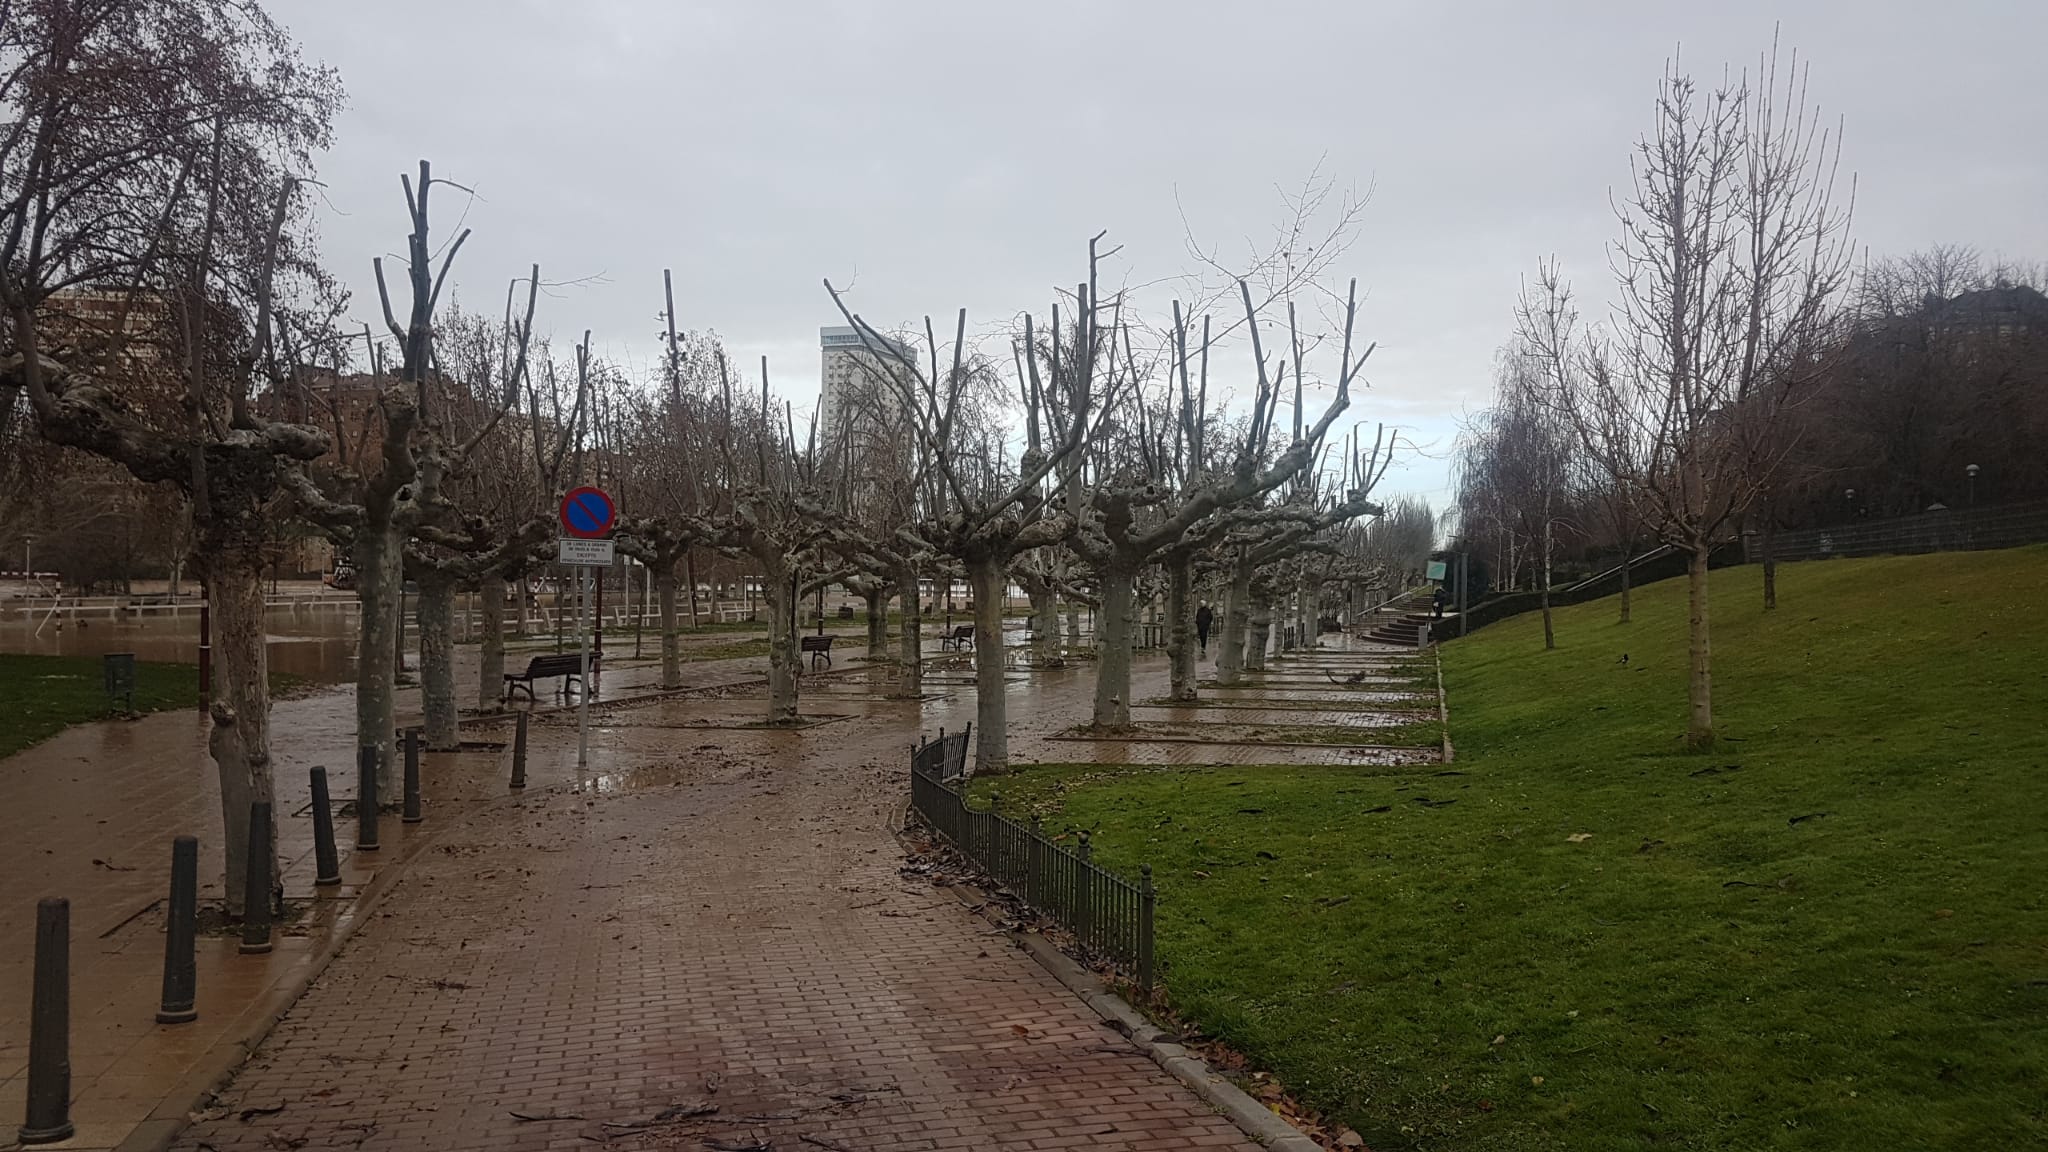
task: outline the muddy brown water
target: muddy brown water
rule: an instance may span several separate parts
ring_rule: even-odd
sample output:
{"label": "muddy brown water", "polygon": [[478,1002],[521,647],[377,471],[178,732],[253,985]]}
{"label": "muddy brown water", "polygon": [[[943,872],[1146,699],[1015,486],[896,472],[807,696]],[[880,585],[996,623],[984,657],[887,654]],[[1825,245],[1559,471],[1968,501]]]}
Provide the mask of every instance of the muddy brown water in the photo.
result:
{"label": "muddy brown water", "polygon": [[[128,651],[142,661],[197,664],[199,646],[199,621],[196,613],[112,620],[103,618],[30,622],[14,617],[0,622],[0,653],[88,657]],[[266,613],[266,642],[270,669],[317,683],[341,683],[351,680],[355,674],[356,614],[332,609],[294,611],[280,608]]]}

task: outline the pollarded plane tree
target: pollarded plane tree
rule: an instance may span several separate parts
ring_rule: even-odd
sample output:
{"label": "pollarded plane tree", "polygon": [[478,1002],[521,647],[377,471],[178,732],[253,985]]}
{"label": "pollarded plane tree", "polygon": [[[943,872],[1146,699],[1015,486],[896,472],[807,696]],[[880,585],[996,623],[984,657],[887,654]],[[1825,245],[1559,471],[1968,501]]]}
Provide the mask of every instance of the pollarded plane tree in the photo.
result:
{"label": "pollarded plane tree", "polygon": [[[1222,686],[1240,683],[1243,671],[1261,671],[1273,632],[1274,606],[1299,594],[1312,577],[1308,556],[1331,557],[1342,553],[1344,530],[1360,517],[1379,516],[1385,511],[1369,498],[1392,462],[1393,442],[1381,427],[1370,450],[1348,443],[1342,466],[1337,470],[1312,469],[1297,474],[1270,506],[1258,502],[1224,516],[1230,527],[1216,546],[1228,579],[1229,619],[1239,619],[1241,632],[1221,636],[1216,679]],[[1322,578],[1316,575],[1312,587],[1319,593]]]}
{"label": "pollarded plane tree", "polygon": [[401,173],[409,223],[406,268],[410,302],[403,325],[394,313],[381,257],[373,260],[385,324],[399,351],[396,378],[386,372],[381,344],[372,340],[369,352],[381,426],[381,452],[358,457],[356,465],[328,468],[317,480],[301,476],[296,486],[297,512],[351,550],[361,604],[356,706],[358,747],[375,749],[380,795],[395,795],[395,688],[399,669],[397,648],[405,546],[422,514],[416,491],[420,475],[421,443],[416,435],[423,421],[434,422],[432,379],[436,372],[434,313],[454,259],[470,233],[462,229],[442,251],[433,250],[429,226],[432,189],[438,185],[460,186],[432,177],[430,162],[420,161],[417,184]]}
{"label": "pollarded plane tree", "polygon": [[681,687],[681,613],[684,606],[678,582],[687,582],[690,625],[698,621],[696,551],[709,537],[708,518],[730,516],[738,487],[731,452],[721,449],[731,431],[722,399],[726,355],[716,336],[677,330],[671,280],[665,269],[665,349],[661,380],[651,396],[640,396],[638,417],[621,423],[628,447],[621,455],[624,470],[619,497],[631,514],[622,522],[618,547],[653,572],[661,643],[661,684],[665,689]]}
{"label": "pollarded plane tree", "polygon": [[14,421],[22,398],[43,438],[111,460],[143,482],[171,486],[190,502],[195,563],[211,595],[220,691],[213,699],[209,748],[219,778],[229,913],[241,915],[251,803],[274,798],[261,574],[285,479],[330,447],[322,430],[266,410],[264,391],[283,390],[277,332],[310,344],[324,340],[334,292],[317,263],[310,217],[311,155],[326,145],[341,91],[332,71],[303,65],[289,36],[256,8],[175,0],[0,7],[0,228],[0,305],[6,312],[0,352],[0,419]]}
{"label": "pollarded plane tree", "polygon": [[[536,265],[525,282],[527,297],[523,316],[513,310],[522,281],[509,283],[504,317],[495,332],[472,332],[472,353],[479,358],[493,355],[510,406],[501,412],[490,405],[493,388],[472,389],[465,420],[470,428],[495,419],[495,427],[461,458],[462,507],[473,509],[485,519],[473,546],[483,552],[465,552],[479,601],[480,655],[476,705],[484,712],[500,708],[504,691],[507,592],[515,596],[514,631],[524,635],[528,621],[528,584],[533,573],[544,570],[554,556],[545,541],[555,517],[560,474],[569,452],[572,423],[559,428],[540,420],[533,369],[536,352],[544,363],[552,352],[545,340],[537,340],[533,327],[533,304],[540,271]],[[541,538],[526,548],[502,546],[517,534],[532,538],[537,531]],[[486,378],[480,367],[474,378]]]}
{"label": "pollarded plane tree", "polygon": [[518,410],[531,347],[532,316],[540,281],[537,265],[528,278],[524,319],[505,331],[458,312],[444,322],[435,357],[437,368],[426,380],[418,432],[417,518],[404,552],[404,572],[419,584],[417,611],[425,739],[430,750],[449,751],[460,746],[453,653],[453,610],[457,591],[475,591],[484,603],[485,623],[478,689],[479,707],[494,711],[503,688],[502,612],[506,583],[545,561],[553,530],[547,502],[524,468],[506,466],[525,438],[505,418]]}
{"label": "pollarded plane tree", "polygon": [[[923,691],[921,582],[928,576],[951,578],[951,570],[912,529],[924,510],[939,507],[946,497],[942,477],[928,465],[933,458],[922,438],[904,434],[918,408],[908,401],[894,364],[867,354],[854,359],[857,371],[840,385],[834,422],[825,429],[824,460],[830,509],[843,529],[838,550],[852,571],[844,583],[867,601],[869,659],[888,661],[886,603],[894,593],[902,605],[895,695],[916,699]],[[986,416],[994,373],[977,357],[962,356],[960,414],[956,416],[954,435],[965,440],[988,440],[991,431]],[[910,338],[900,333],[885,345],[909,355]],[[937,375],[936,345],[927,349],[932,374]],[[881,345],[879,332],[866,338]]]}
{"label": "pollarded plane tree", "polygon": [[788,403],[777,410],[770,389],[766,357],[762,357],[759,403],[744,410],[735,407],[730,367],[719,357],[722,414],[728,431],[720,440],[722,474],[731,478],[730,504],[703,517],[706,544],[731,557],[750,560],[759,568],[769,620],[769,697],[766,722],[773,727],[798,725],[798,681],[801,670],[795,613],[803,597],[844,578],[833,547],[845,545],[846,530],[834,520],[824,499],[814,434],[799,448]]}
{"label": "pollarded plane tree", "polygon": [[[1164,557],[1171,566],[1167,576],[1171,689],[1176,699],[1194,698],[1189,564],[1196,549],[1182,546],[1203,522],[1242,505],[1256,506],[1263,497],[1289,483],[1315,462],[1330,428],[1349,405],[1351,389],[1374,347],[1356,348],[1357,290],[1353,279],[1344,301],[1335,395],[1312,426],[1304,422],[1304,351],[1293,307],[1288,308],[1291,359],[1284,355],[1267,366],[1259,308],[1247,281],[1237,283],[1256,372],[1250,417],[1234,445],[1211,445],[1212,421],[1206,409],[1208,340],[1196,349],[1202,369],[1191,372],[1187,320],[1176,303],[1169,347],[1170,378],[1161,420],[1141,419],[1140,451],[1116,478],[1093,489],[1075,548],[1091,563],[1101,583],[1103,606],[1098,625],[1098,675],[1092,723],[1105,729],[1128,727],[1130,699],[1130,587],[1138,568]],[[1228,660],[1243,634],[1252,571],[1240,557],[1232,566],[1232,598],[1226,610],[1221,660]],[[1273,428],[1289,366],[1294,372],[1292,437],[1285,449],[1271,453]],[[1217,455],[1229,460],[1227,465],[1212,464]]]}
{"label": "pollarded plane tree", "polygon": [[[954,559],[965,569],[973,598],[977,695],[975,770],[999,771],[1007,766],[1006,656],[1002,632],[1003,599],[1011,565],[1020,555],[1067,540],[1074,520],[1064,499],[1069,467],[1098,428],[1093,418],[1113,404],[1115,388],[1125,383],[1106,367],[1119,302],[1103,302],[1097,293],[1100,233],[1090,241],[1088,278],[1073,289],[1072,340],[1063,353],[1057,334],[1041,356],[1036,319],[1027,311],[1012,339],[1022,374],[1016,391],[1023,404],[1024,447],[1013,463],[977,394],[977,384],[989,379],[988,366],[969,351],[965,309],[958,313],[948,371],[941,368],[939,343],[928,319],[925,364],[862,319],[827,281],[825,289],[860,336],[876,373],[888,379],[916,436],[915,504],[908,523],[896,532],[919,553]],[[1060,309],[1054,306],[1049,332],[1061,333]]]}

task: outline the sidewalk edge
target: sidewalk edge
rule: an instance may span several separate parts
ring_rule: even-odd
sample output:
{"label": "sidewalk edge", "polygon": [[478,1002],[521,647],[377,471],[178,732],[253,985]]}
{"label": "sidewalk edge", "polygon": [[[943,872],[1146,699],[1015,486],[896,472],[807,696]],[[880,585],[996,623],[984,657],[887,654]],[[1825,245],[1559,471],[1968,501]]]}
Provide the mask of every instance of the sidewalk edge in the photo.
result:
{"label": "sidewalk edge", "polygon": [[229,1083],[275,1027],[329,965],[412,864],[452,823],[442,822],[408,845],[409,852],[379,870],[357,895],[345,923],[330,935],[295,978],[274,987],[238,1014],[247,1020],[238,1030],[222,1036],[206,1055],[219,1057],[196,1066],[115,1148],[113,1152],[165,1152],[191,1123],[190,1114],[202,1110],[209,1098]]}
{"label": "sidewalk edge", "polygon": [[[1258,1144],[1282,1152],[1320,1152],[1322,1147],[1213,1069],[1203,1059],[1172,1040],[1171,1035],[1155,1025],[1047,939],[1035,933],[1010,931],[1009,938],[1099,1017]],[[956,898],[972,912],[991,900],[978,888],[964,883],[949,886]]]}
{"label": "sidewalk edge", "polygon": [[1435,654],[1436,676],[1438,699],[1438,706],[1442,744],[1441,758],[1444,764],[1454,763],[1454,751],[1449,729],[1447,701],[1443,684],[1441,646],[1437,645]]}

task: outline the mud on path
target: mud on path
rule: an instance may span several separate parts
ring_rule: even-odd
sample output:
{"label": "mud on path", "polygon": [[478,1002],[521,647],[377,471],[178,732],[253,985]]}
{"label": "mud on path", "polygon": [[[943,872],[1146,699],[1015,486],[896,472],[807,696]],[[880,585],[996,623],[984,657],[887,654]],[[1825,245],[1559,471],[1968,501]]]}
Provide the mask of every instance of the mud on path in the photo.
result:
{"label": "mud on path", "polygon": [[[972,692],[948,702],[893,705],[800,733],[722,730],[713,737],[674,730],[717,702],[664,701],[611,712],[623,722],[602,733],[605,775],[497,805],[445,832],[261,1047],[209,1116],[180,1137],[178,1149],[491,1149],[704,1147],[704,1139],[785,1149],[1253,1148],[1250,1142],[1093,1016],[1050,977],[942,890],[898,874],[902,858],[891,833],[904,796],[905,750],[916,730],[968,719]],[[1077,714],[1086,678],[1018,692],[1018,726]]]}

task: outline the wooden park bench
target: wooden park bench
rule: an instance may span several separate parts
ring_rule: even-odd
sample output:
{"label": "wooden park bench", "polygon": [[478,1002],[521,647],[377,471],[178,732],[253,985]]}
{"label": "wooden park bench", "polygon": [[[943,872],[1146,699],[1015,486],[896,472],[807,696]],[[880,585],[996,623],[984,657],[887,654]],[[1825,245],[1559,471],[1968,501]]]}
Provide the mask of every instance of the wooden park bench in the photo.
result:
{"label": "wooden park bench", "polygon": [[576,654],[542,655],[532,657],[523,673],[504,672],[505,687],[501,701],[509,702],[517,692],[524,690],[530,701],[536,701],[532,684],[537,679],[560,678],[561,682],[556,692],[556,696],[567,696],[572,679],[578,691],[583,690],[582,657]]}
{"label": "wooden park bench", "polygon": [[975,640],[975,627],[971,624],[962,624],[953,627],[949,633],[941,637],[942,647],[957,650],[963,647],[972,647]]}
{"label": "wooden park bench", "polygon": [[822,657],[826,666],[832,666],[831,649],[834,636],[827,635],[800,636],[800,652],[809,654],[813,671],[818,667],[818,660]]}

